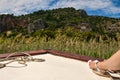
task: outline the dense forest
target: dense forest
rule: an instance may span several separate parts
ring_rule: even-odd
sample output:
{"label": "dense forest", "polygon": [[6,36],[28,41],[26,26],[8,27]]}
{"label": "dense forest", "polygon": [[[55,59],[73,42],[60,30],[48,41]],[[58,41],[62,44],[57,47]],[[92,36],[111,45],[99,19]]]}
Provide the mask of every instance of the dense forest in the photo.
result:
{"label": "dense forest", "polygon": [[51,38],[55,38],[56,34],[59,33],[65,35],[66,35],[69,37],[80,37],[81,40],[85,39],[89,40],[92,38],[99,38],[99,36],[103,36],[103,40],[104,39],[108,38],[106,37],[115,38],[115,40],[117,35],[118,37],[120,30],[120,19],[118,18],[113,18],[101,16],[91,16],[86,13],[86,11],[81,9],[77,10],[75,8],[69,7],[67,8],[61,8],[49,10],[40,10],[33,13],[27,14],[28,15],[15,16],[12,14],[0,15],[0,36],[5,37],[11,37],[15,36],[20,33],[21,33],[27,37],[32,36],[47,36]]}

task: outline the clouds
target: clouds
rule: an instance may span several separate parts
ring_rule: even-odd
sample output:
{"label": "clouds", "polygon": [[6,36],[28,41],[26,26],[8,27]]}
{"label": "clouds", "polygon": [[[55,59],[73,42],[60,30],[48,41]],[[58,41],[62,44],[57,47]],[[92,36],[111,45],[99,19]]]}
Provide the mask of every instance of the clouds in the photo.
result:
{"label": "clouds", "polygon": [[50,7],[52,8],[50,9],[54,8],[67,7],[73,7],[77,9],[85,9],[89,15],[96,15],[105,16],[116,17],[120,17],[119,15],[120,13],[120,7],[118,6],[120,3],[120,1],[118,0],[114,1],[116,0],[59,0],[57,3]]}
{"label": "clouds", "polygon": [[0,0],[0,13],[11,13],[17,15],[25,14],[35,11],[42,9],[47,9],[49,4],[49,2],[53,1],[51,0]]}
{"label": "clouds", "polygon": [[86,8],[93,9],[93,10],[101,8],[103,8],[107,7],[110,3],[110,1],[108,0],[61,0],[58,2],[53,6],[51,6],[55,8],[58,7],[56,8],[63,7],[74,7],[78,9],[83,8],[83,9]]}
{"label": "clouds", "polygon": [[88,14],[92,15],[96,15],[115,16],[117,15],[118,18],[118,15],[116,14],[120,14],[120,6],[117,5],[120,4],[120,1],[118,0],[114,1],[116,0],[0,0],[0,13],[8,13],[17,15],[26,14],[39,10],[44,9],[44,10],[49,9],[61,8],[68,7],[73,7],[77,9],[84,9],[86,10]]}
{"label": "clouds", "polygon": [[[120,8],[116,6],[114,6],[114,3],[112,1],[108,0],[61,0],[59,1],[55,4],[52,6],[50,7],[53,8],[68,7],[73,7],[77,9],[85,9],[88,13],[89,15],[89,11],[91,15],[93,10],[94,13],[95,15],[95,10],[97,12],[96,16],[97,14],[102,15],[103,15],[103,13],[106,15],[112,14],[116,14],[120,13]],[[103,12],[99,13],[98,13],[98,10]]]}

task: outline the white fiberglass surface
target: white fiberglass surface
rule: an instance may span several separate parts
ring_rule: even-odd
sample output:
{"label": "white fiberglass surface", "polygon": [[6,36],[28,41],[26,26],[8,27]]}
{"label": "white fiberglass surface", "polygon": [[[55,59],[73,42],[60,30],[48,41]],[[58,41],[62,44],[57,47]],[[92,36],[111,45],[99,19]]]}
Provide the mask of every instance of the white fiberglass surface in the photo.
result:
{"label": "white fiberglass surface", "polygon": [[111,80],[108,78],[99,76],[95,74],[90,70],[88,65],[87,62],[83,62],[78,60],[67,58],[62,57],[53,55],[51,54],[44,54],[40,55],[32,56],[35,57],[45,59],[45,61],[43,62],[27,62],[27,66],[23,67],[15,67],[18,66],[22,66],[16,62],[13,62],[7,65],[8,67],[1,68],[0,71],[0,79],[3,80]]}

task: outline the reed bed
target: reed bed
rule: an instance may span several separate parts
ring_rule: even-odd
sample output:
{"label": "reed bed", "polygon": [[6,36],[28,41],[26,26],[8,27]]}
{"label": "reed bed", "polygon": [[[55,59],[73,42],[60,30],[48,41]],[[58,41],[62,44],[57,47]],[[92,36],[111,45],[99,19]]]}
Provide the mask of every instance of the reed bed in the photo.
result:
{"label": "reed bed", "polygon": [[113,40],[115,39],[110,39],[109,42],[106,42],[101,39],[98,43],[96,40],[97,39],[92,39],[88,41],[83,41],[85,40],[81,41],[78,37],[71,38],[64,35],[57,35],[55,39],[45,37],[41,37],[35,36],[37,37],[31,37],[27,38],[21,34],[19,34],[15,37],[11,38],[4,38],[0,37],[0,52],[1,54],[5,53],[27,51],[35,50],[46,49],[51,49],[67,52],[69,52],[77,54],[85,55],[93,57],[97,57],[99,58],[106,59],[108,58],[115,52],[120,48],[120,42],[118,41]]}

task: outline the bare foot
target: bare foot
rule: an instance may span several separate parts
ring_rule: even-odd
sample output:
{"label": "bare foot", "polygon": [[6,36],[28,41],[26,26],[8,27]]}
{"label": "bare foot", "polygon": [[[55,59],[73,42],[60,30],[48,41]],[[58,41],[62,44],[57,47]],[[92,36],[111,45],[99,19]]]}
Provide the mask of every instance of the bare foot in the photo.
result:
{"label": "bare foot", "polygon": [[95,64],[93,61],[90,61],[89,64],[90,69],[96,69]]}
{"label": "bare foot", "polygon": [[89,64],[90,69],[97,69],[98,68],[102,70],[107,70],[105,66],[104,67],[103,62],[98,62],[97,65],[94,61],[90,61]]}

